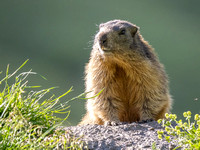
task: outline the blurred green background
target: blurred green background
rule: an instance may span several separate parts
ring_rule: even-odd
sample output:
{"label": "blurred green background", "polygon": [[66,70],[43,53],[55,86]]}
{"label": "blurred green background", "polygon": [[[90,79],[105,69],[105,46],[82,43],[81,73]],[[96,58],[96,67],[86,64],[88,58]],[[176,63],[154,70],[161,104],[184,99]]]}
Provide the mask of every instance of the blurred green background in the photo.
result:
{"label": "blurred green background", "polygon": [[[14,71],[20,65],[27,59],[31,59],[28,63],[21,71],[27,71],[31,69],[36,72],[46,77],[48,80],[44,80],[39,76],[32,76],[30,85],[42,85],[42,88],[47,88],[53,86],[58,86],[60,87],[52,92],[58,96],[66,91],[72,86],[74,91],[61,101],[65,101],[84,92],[84,65],[88,62],[89,56],[91,50],[93,37],[98,29],[97,25],[101,23],[114,19],[120,19],[127,20],[138,25],[143,36],[155,49],[161,61],[165,66],[170,79],[170,89],[174,99],[174,103],[172,111],[180,116],[183,111],[191,110],[194,113],[199,113],[200,100],[194,100],[200,97],[200,50],[199,46],[200,42],[200,8],[200,1],[190,0],[181,0],[176,1],[172,0],[165,1],[163,0],[145,1],[133,0],[127,1],[117,0],[113,1],[101,0],[86,0],[82,1],[68,0],[0,0],[0,70],[5,74],[7,64],[10,64],[10,72]],[[84,106],[85,100],[77,100],[70,103],[71,107],[71,114],[68,121],[73,125],[77,124],[85,112]]]}

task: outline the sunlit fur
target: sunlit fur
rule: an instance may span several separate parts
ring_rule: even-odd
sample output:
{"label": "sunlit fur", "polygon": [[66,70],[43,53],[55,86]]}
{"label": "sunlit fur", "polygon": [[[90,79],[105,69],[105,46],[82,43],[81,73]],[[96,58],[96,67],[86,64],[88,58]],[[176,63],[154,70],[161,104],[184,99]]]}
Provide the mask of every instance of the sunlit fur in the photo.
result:
{"label": "sunlit fur", "polygon": [[[88,100],[86,106],[87,112],[80,123],[81,124],[104,124],[108,122],[132,122],[141,121],[149,119],[157,120],[164,117],[164,114],[170,110],[172,101],[168,88],[168,80],[164,70],[163,66],[159,61],[154,51],[148,43],[140,34],[138,27],[128,22],[119,20],[114,20],[100,25],[100,29],[95,38],[93,48],[89,62],[86,66],[85,71],[86,76],[85,78],[86,92],[90,92],[87,95]],[[103,50],[99,43],[99,38],[104,33],[108,33],[108,40],[109,50]],[[127,29],[126,34],[121,42],[117,31],[112,30],[114,26],[123,27]],[[132,35],[131,31],[137,29],[137,32]],[[103,90],[101,94],[97,94],[102,90]],[[99,96],[94,97],[95,95]]]}

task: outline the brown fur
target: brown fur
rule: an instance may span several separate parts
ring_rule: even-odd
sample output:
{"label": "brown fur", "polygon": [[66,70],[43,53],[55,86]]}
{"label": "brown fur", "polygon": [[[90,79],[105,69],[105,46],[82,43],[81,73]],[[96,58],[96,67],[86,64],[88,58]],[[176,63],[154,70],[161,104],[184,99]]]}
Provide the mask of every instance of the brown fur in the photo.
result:
{"label": "brown fur", "polygon": [[[140,34],[137,26],[126,21],[114,20],[100,25],[100,29],[95,38],[93,48],[89,62],[87,65],[85,70],[86,74],[86,92],[90,92],[87,95],[88,100],[86,105],[87,113],[79,124],[103,124],[111,122],[133,122],[151,119],[157,120],[164,117],[164,115],[171,107],[171,99],[168,88],[168,80],[163,66],[159,61],[154,51],[148,43]],[[103,89],[102,93],[95,97],[93,97],[99,93]],[[125,33],[121,31],[125,29]]]}

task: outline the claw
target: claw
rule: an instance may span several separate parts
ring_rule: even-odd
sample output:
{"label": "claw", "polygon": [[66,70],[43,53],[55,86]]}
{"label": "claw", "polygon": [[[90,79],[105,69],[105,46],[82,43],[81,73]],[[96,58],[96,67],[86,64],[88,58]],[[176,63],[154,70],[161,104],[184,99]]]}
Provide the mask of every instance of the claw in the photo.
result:
{"label": "claw", "polygon": [[148,120],[144,120],[137,122],[140,123],[146,123],[154,121],[153,119],[146,119]]}
{"label": "claw", "polygon": [[106,121],[104,124],[104,126],[116,126],[120,124],[120,122],[112,121]]}

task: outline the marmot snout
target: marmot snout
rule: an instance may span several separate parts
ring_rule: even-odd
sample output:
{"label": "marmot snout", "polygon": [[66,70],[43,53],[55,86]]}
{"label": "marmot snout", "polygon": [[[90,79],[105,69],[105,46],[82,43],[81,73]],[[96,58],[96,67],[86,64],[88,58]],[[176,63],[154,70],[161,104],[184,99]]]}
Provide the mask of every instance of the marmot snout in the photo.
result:
{"label": "marmot snout", "polygon": [[[85,72],[86,74],[85,81],[86,79],[86,89],[88,101],[86,106],[87,112],[80,124],[102,124],[122,122],[130,122],[148,120],[157,120],[164,117],[164,114],[170,110],[172,101],[168,87],[168,79],[163,66],[159,61],[156,54],[147,41],[144,40],[139,31],[139,27],[129,22],[120,20],[114,20],[103,24],[100,24],[98,33],[96,34],[89,62],[86,66]],[[101,94],[97,94],[102,90],[103,90]]]}

